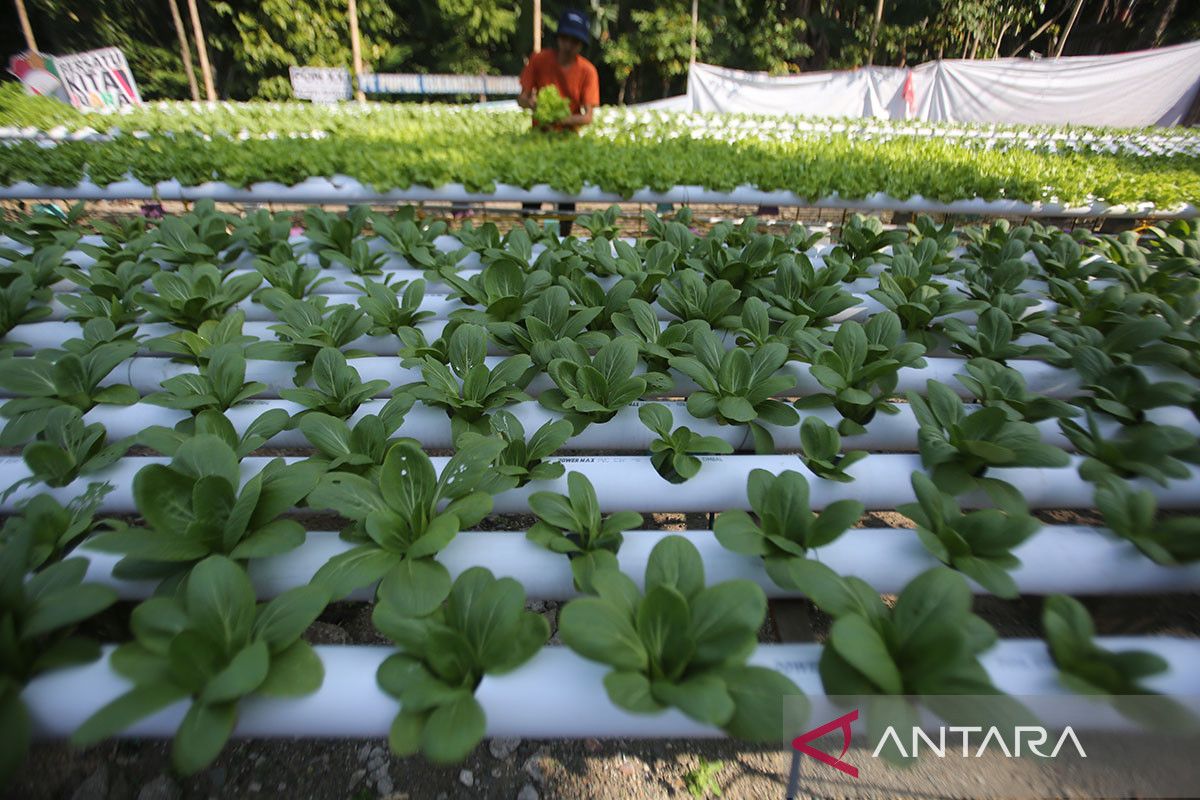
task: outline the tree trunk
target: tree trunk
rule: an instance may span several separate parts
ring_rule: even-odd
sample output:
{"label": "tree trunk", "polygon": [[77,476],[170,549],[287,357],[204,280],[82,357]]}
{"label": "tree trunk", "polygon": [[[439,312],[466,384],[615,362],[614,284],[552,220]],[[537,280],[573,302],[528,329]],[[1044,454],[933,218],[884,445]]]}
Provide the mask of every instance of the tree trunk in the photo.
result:
{"label": "tree trunk", "polygon": [[1054,16],[1047,20],[1009,54],[1009,57],[1015,57],[1053,25],[1065,10],[1065,5]]}
{"label": "tree trunk", "polygon": [[1153,36],[1150,43],[1152,47],[1158,47],[1160,46],[1178,6],[1178,0],[1166,0],[1162,5],[1162,10],[1158,20],[1153,30]]}
{"label": "tree trunk", "polygon": [[869,47],[867,57],[867,65],[869,66],[873,64],[878,35],[881,25],[884,7],[884,0],[877,0],[877,3],[872,26],[871,31]]}
{"label": "tree trunk", "polygon": [[348,9],[351,43],[352,60],[354,75],[354,84],[356,88],[355,96],[357,101],[365,102],[365,95],[359,84],[359,75],[364,72],[361,49],[357,9],[357,0],[348,0]]}
{"label": "tree trunk", "polygon": [[1011,23],[1011,21],[1005,21],[1000,30],[998,37],[997,36],[995,47],[992,55],[992,59],[997,59],[1000,55],[1000,49],[1005,34]]}
{"label": "tree trunk", "polygon": [[695,65],[697,58],[697,40],[698,18],[698,0],[692,0],[691,13],[691,30],[690,53],[690,64]]}
{"label": "tree trunk", "polygon": [[196,0],[188,0],[189,12],[196,41],[201,70],[205,86],[207,100],[211,102],[218,100],[214,85],[205,42]]}
{"label": "tree trunk", "polygon": [[35,53],[39,52],[34,37],[30,22],[25,7],[23,0],[15,0],[15,4],[28,51],[29,50]]}
{"label": "tree trunk", "polygon": [[532,15],[533,31],[533,50],[535,53],[541,50],[542,29],[541,10],[541,0],[533,0],[533,11]]}
{"label": "tree trunk", "polygon": [[1076,0],[1070,17],[1059,39],[1055,50],[1054,57],[1057,58],[1061,57],[1068,37],[1072,29],[1079,14],[1083,0]]}
{"label": "tree trunk", "polygon": [[194,72],[191,56],[191,50],[176,0],[168,0],[175,29],[179,40],[183,68],[187,77],[192,101],[197,103],[200,98],[198,87]]}

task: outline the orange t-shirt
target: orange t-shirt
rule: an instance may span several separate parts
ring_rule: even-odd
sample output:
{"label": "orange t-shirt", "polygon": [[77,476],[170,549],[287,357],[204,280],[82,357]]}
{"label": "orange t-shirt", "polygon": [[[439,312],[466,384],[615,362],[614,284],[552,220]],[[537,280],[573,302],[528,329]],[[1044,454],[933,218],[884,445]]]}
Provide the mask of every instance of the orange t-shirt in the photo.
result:
{"label": "orange t-shirt", "polygon": [[574,64],[564,69],[559,63],[555,49],[544,49],[531,56],[520,76],[522,90],[535,92],[548,85],[555,84],[561,95],[570,102],[571,114],[579,114],[583,106],[599,106],[599,91],[598,74],[594,65],[581,55],[576,57]]}

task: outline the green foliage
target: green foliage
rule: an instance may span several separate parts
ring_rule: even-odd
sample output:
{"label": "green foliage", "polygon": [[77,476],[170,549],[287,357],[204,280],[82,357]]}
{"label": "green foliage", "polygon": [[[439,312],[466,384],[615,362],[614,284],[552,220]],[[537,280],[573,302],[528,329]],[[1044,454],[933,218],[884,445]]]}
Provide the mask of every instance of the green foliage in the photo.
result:
{"label": "green foliage", "polygon": [[717,797],[721,796],[720,786],[716,779],[717,775],[724,766],[724,762],[718,761],[709,761],[701,757],[697,766],[684,775],[685,787],[695,800],[702,800],[710,795]]}
{"label": "green foliage", "polygon": [[277,408],[267,410],[249,423],[240,436],[223,413],[212,409],[201,411],[196,416],[182,420],[173,428],[162,426],[149,426],[136,436],[137,443],[167,456],[174,456],[184,443],[197,436],[216,436],[241,459],[263,446],[273,437],[291,425],[291,419],[286,410]]}
{"label": "green foliage", "polygon": [[[209,409],[223,412],[267,390],[266,383],[245,381],[246,363],[242,344],[220,344],[206,351],[207,363],[201,365],[197,373],[190,373],[174,376],[161,382],[162,391],[145,397],[144,402],[194,413]],[[194,335],[193,342],[200,339],[200,335]]]}
{"label": "green foliage", "polygon": [[25,442],[45,429],[50,413],[57,407],[70,406],[84,413],[99,404],[127,405],[137,402],[138,394],[131,386],[114,383],[102,385],[111,372],[136,352],[138,345],[130,341],[116,341],[99,345],[85,352],[43,351],[33,358],[0,358],[0,386],[14,397],[6,402],[0,410],[0,415],[8,420],[0,436],[0,444],[11,446]]}
{"label": "green foliage", "polygon": [[487,484],[492,463],[506,445],[499,439],[488,438],[463,444],[438,475],[430,458],[412,440],[402,440],[389,448],[376,481],[348,472],[327,472],[307,498],[310,508],[333,510],[356,523],[343,533],[357,546],[327,561],[318,571],[313,581],[328,588],[332,599],[340,599],[359,588],[379,581],[376,601],[389,603],[399,613],[419,617],[431,613],[446,599],[451,587],[450,574],[434,557],[463,529],[478,523],[492,510],[492,496],[479,488]]}
{"label": "green foliage", "polygon": [[29,535],[28,567],[36,570],[48,563],[58,562],[83,538],[97,528],[100,522],[93,516],[103,500],[113,489],[109,484],[91,484],[85,492],[75,497],[64,506],[48,494],[38,494],[19,504],[17,512],[7,518],[0,530],[0,543],[7,542],[23,535]]}
{"label": "green foliage", "polygon": [[913,472],[911,480],[918,502],[899,505],[896,511],[913,519],[917,525],[917,533],[923,544],[938,560],[970,577],[993,595],[1006,598],[1016,598],[1020,592],[1008,571],[1020,566],[1020,560],[1010,551],[1038,531],[1040,524],[1022,507],[984,509],[963,513],[954,497],[940,491],[933,481],[923,473]]}
{"label": "green foliage", "polygon": [[176,270],[158,272],[150,279],[155,292],[135,292],[134,299],[156,319],[168,322],[185,329],[195,331],[203,322],[220,319],[236,304],[250,295],[261,284],[262,276],[254,271],[235,275],[229,270],[223,271],[209,263],[184,263]]}
{"label": "green foliage", "polygon": [[576,588],[584,592],[593,592],[592,576],[601,570],[619,570],[616,555],[623,541],[622,532],[641,526],[643,522],[642,515],[632,512],[618,512],[602,518],[599,501],[590,482],[582,473],[572,472],[567,475],[568,495],[564,496],[550,492],[538,492],[531,494],[528,501],[530,509],[539,519],[527,532],[527,538],[545,549],[568,556]]}
{"label": "green foliage", "polygon": [[305,299],[282,299],[279,305],[269,305],[281,322],[268,327],[277,334],[278,342],[258,342],[247,351],[248,357],[299,362],[294,377],[295,386],[304,386],[311,377],[318,354],[325,348],[336,348],[349,358],[370,355],[365,351],[347,348],[349,344],[367,332],[371,326],[371,319],[363,310],[344,304],[329,306],[327,297],[318,296]]}
{"label": "green foliage", "polygon": [[425,291],[425,282],[421,280],[392,282],[391,275],[382,283],[365,278],[361,284],[348,284],[364,294],[357,301],[359,306],[371,319],[373,326],[367,333],[373,336],[398,333],[401,329],[415,326],[420,322],[434,316],[434,312],[420,310]]}
{"label": "green foliage", "polygon": [[964,493],[977,484],[986,489],[1009,492],[998,480],[984,477],[989,468],[1024,467],[1064,467],[1070,464],[1070,457],[1060,448],[1042,443],[1038,429],[1030,423],[1011,420],[1001,407],[983,407],[968,414],[961,399],[947,386],[931,380],[927,382],[927,398],[910,391],[907,396],[918,423],[918,443],[923,465],[929,470],[935,484],[952,495]]}
{"label": "green foliage", "polygon": [[104,610],[117,600],[116,592],[108,587],[83,582],[88,563],[86,559],[76,558],[51,564],[32,575],[35,533],[27,528],[0,540],[0,717],[4,722],[5,735],[0,746],[0,783],[6,783],[23,761],[31,736],[31,721],[20,697],[22,689],[30,680],[43,672],[93,661],[100,655],[99,645],[89,639],[72,635],[75,625]]}
{"label": "green foliage", "polygon": [[1064,595],[1052,595],[1046,598],[1043,608],[1042,623],[1048,648],[1059,671],[1059,680],[1072,692],[1106,698],[1117,710],[1152,730],[1194,729],[1198,721],[1189,711],[1170,698],[1158,696],[1143,685],[1144,679],[1168,670],[1169,664],[1160,655],[1140,650],[1111,651],[1094,643],[1095,630],[1090,615],[1079,601]]}
{"label": "green foliage", "polygon": [[828,567],[808,558],[808,550],[827,545],[837,539],[865,513],[863,503],[851,500],[836,500],[817,515],[810,508],[808,483],[801,474],[788,469],[776,476],[765,470],[755,469],[749,474],[747,493],[754,517],[739,508],[719,514],[713,528],[716,538],[725,548],[741,554],[761,557],[768,574],[778,586],[806,591],[814,581],[828,581],[835,577]]}
{"label": "green foliage", "polygon": [[547,372],[557,388],[544,391],[539,397],[539,402],[547,408],[564,414],[571,423],[576,436],[590,424],[608,422],[623,408],[641,397],[647,391],[647,380],[634,374],[637,363],[637,346],[634,339],[627,337],[617,337],[599,348],[593,357],[578,343],[564,343],[564,355],[551,361]]}
{"label": "green foliage", "polygon": [[661,404],[647,404],[638,408],[639,417],[643,424],[659,437],[650,444],[651,462],[657,472],[667,481],[677,484],[682,483],[695,476],[701,468],[703,462],[694,454],[709,454],[728,455],[734,452],[733,446],[719,437],[698,435],[685,426],[674,428],[674,419],[669,409]]}
{"label": "green foliage", "polygon": [[1110,434],[1101,430],[1094,414],[1089,410],[1086,414],[1086,426],[1072,420],[1059,420],[1060,429],[1074,447],[1084,458],[1079,468],[1080,475],[1086,480],[1099,483],[1114,477],[1122,479],[1144,476],[1166,487],[1170,479],[1185,480],[1193,473],[1186,463],[1200,463],[1200,444],[1195,437],[1183,429],[1174,426],[1145,423],[1123,426],[1114,433]]}
{"label": "green foliage", "polygon": [[26,445],[22,452],[22,458],[31,475],[13,485],[5,494],[27,483],[42,483],[51,487],[65,487],[80,477],[96,473],[110,466],[124,455],[132,442],[128,438],[108,443],[105,427],[99,423],[85,425],[78,409],[68,406],[60,406],[50,410],[46,418],[46,425],[35,440]]}
{"label": "green foliage", "polygon": [[363,382],[357,370],[350,365],[342,352],[332,347],[325,347],[319,351],[313,363],[312,381],[316,388],[297,388],[280,390],[280,397],[300,404],[310,411],[319,411],[343,419],[351,417],[361,405],[388,388],[388,381],[381,379]]}
{"label": "green foliage", "polygon": [[403,389],[425,404],[444,409],[450,418],[454,440],[469,430],[485,434],[489,431],[489,424],[485,416],[488,412],[529,398],[519,387],[521,377],[531,366],[530,356],[521,354],[505,358],[492,369],[485,362],[487,350],[487,331],[480,325],[466,324],[456,328],[449,338],[448,365],[430,356],[423,357],[421,371],[424,381],[408,385]]}
{"label": "green foliage", "polygon": [[192,436],[177,447],[169,464],[149,464],[138,471],[133,480],[133,497],[147,527],[133,527],[114,520],[109,531],[94,536],[89,543],[92,548],[124,556],[113,568],[114,576],[134,579],[163,578],[168,588],[177,584],[194,565],[211,555],[223,555],[241,562],[291,551],[305,541],[304,527],[296,520],[280,518],[313,491],[320,472],[309,463],[287,464],[281,458],[270,461],[259,473],[242,484],[238,457],[233,448],[218,435],[206,433]]}
{"label": "green foliage", "polygon": [[756,646],[757,632],[765,616],[766,600],[760,587],[746,580],[728,581],[705,588],[704,567],[694,546],[682,537],[670,536],[660,541],[651,552],[645,573],[645,593],[639,592],[634,581],[619,571],[603,570],[591,576],[595,596],[573,600],[560,611],[559,637],[582,657],[611,666],[603,681],[610,700],[618,707],[636,713],[656,713],[671,706],[702,723],[722,728],[732,736],[755,741],[770,741],[779,737],[778,712],[785,696],[803,696],[789,679],[772,670],[745,664]]}
{"label": "green foliage", "polygon": [[566,99],[562,97],[556,85],[551,84],[543,87],[536,94],[536,105],[533,112],[533,118],[538,124],[548,126],[561,122],[570,115],[570,106]]}
{"label": "green foliage", "polygon": [[[493,468],[498,480],[512,488],[521,487],[532,481],[545,481],[560,478],[564,471],[562,464],[545,460],[559,450],[571,438],[573,430],[569,421],[555,420],[544,424],[526,441],[524,428],[515,415],[505,410],[499,410],[489,416],[488,421],[491,435],[500,437],[505,443],[505,448],[497,458]],[[477,432],[469,431],[461,435],[457,442],[459,446],[483,436]]]}
{"label": "green foliage", "polygon": [[865,326],[853,321],[843,322],[830,342],[811,348],[808,359],[811,363],[810,373],[828,392],[810,394],[797,402],[796,407],[802,409],[832,405],[844,418],[837,428],[842,435],[865,434],[865,426],[881,411],[888,414],[898,413],[898,408],[890,400],[896,390],[899,370],[904,367],[920,368],[925,366],[924,349],[919,343],[903,341],[900,319],[888,311],[872,316]]}
{"label": "green foliage", "polygon": [[800,428],[801,459],[806,467],[818,477],[843,483],[853,481],[854,477],[845,472],[849,467],[866,457],[869,453],[859,450],[841,453],[841,438],[836,429],[828,425],[817,416],[808,416],[803,419]]}
{"label": "green foliage", "polygon": [[402,649],[381,663],[376,676],[380,688],[400,702],[401,708],[390,729],[389,746],[401,757],[421,752],[435,764],[462,761],[484,736],[486,725],[485,711],[473,695],[485,675],[504,675],[533,658],[549,637],[549,625],[542,616],[524,609],[525,595],[521,584],[510,578],[496,579],[486,568],[474,567],[460,574],[446,595],[445,604],[422,616],[381,596],[371,617],[375,626]]}
{"label": "green foliage", "polygon": [[1103,516],[1107,527],[1116,535],[1130,542],[1156,563],[1166,566],[1190,563],[1200,560],[1200,518],[1193,516],[1174,516],[1157,520],[1157,504],[1153,494],[1146,490],[1135,490],[1123,480],[1109,479],[1100,483],[1095,494],[1095,504]]}
{"label": "green foliage", "polygon": [[998,693],[978,656],[996,643],[996,632],[982,619],[972,613],[972,594],[964,578],[950,570],[938,566],[918,575],[903,588],[893,608],[885,605],[877,592],[861,580],[851,577],[811,586],[805,591],[818,607],[835,618],[820,659],[819,670],[827,695],[985,695]]}
{"label": "green foliage", "polygon": [[181,700],[191,701],[172,742],[172,764],[183,775],[195,774],[217,758],[236,725],[239,705],[244,697],[293,698],[313,693],[324,680],[324,666],[312,647],[299,637],[324,609],[329,599],[321,587],[310,585],[290,589],[266,603],[256,604],[254,588],[242,567],[226,557],[213,555],[196,564],[178,591],[145,601],[132,612],[131,624],[134,640],[117,648],[108,663],[134,686],[95,712],[71,737],[76,746],[86,746],[123,731],[131,724]]}
{"label": "green foliage", "polygon": [[695,381],[700,389],[687,396],[687,411],[698,419],[715,419],[721,425],[747,425],[754,438],[756,453],[769,453],[774,451],[773,437],[763,423],[784,427],[796,424],[799,418],[794,409],[773,397],[795,386],[795,379],[789,374],[780,372],[789,357],[787,346],[777,343],[768,343],[753,349],[735,347],[726,351],[715,333],[707,327],[694,326],[690,339],[691,356],[670,358],[670,366]]}
{"label": "green foliage", "polygon": [[386,402],[378,414],[363,416],[352,426],[344,419],[317,411],[306,413],[300,416],[297,426],[316,451],[310,460],[319,463],[325,471],[337,471],[362,475],[373,481],[378,479],[378,469],[382,465],[387,452],[397,439],[389,438],[399,428],[412,404],[412,398],[407,395],[399,395]]}

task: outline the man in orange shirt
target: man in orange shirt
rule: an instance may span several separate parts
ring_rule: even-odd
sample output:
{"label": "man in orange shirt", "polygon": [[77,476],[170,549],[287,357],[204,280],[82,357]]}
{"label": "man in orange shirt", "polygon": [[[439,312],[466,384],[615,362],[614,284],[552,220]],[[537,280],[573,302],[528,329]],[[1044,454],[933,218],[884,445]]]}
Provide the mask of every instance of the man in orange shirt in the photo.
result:
{"label": "man in orange shirt", "polygon": [[[599,83],[596,67],[580,53],[590,40],[588,20],[580,11],[569,9],[560,16],[555,47],[537,52],[530,57],[520,76],[522,90],[517,102],[523,108],[536,109],[536,93],[545,86],[555,85],[562,96],[570,105],[570,115],[556,126],[574,131],[592,122],[594,108],[599,105]],[[562,236],[570,235],[573,220],[565,219],[559,224]],[[563,203],[558,206],[560,212],[574,214],[575,203]],[[522,206],[526,211],[540,209],[539,203],[527,203]]]}

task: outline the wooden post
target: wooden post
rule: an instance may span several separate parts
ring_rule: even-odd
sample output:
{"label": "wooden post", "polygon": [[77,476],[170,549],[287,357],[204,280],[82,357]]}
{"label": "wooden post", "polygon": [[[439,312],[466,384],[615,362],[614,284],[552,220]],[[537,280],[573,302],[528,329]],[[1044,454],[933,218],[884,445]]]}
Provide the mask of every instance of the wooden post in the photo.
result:
{"label": "wooden post", "polygon": [[15,0],[18,15],[26,43],[28,49],[35,53],[39,52],[34,37],[29,19],[24,4],[23,0]]}
{"label": "wooden post", "polygon": [[1063,32],[1058,41],[1054,55],[1055,58],[1061,57],[1066,42],[1080,11],[1083,0],[1076,0],[1071,16]]}
{"label": "wooden post", "polygon": [[355,97],[360,102],[365,101],[365,94],[359,86],[359,76],[363,71],[357,9],[357,0],[348,0],[352,56],[354,75],[354,84],[356,88]]}
{"label": "wooden post", "polygon": [[207,54],[207,50],[198,11],[196,0],[188,0],[189,12],[191,18],[202,74],[204,80],[207,99],[212,102],[217,100],[212,74]]}
{"label": "wooden post", "polygon": [[533,53],[540,52],[541,48],[542,31],[541,12],[541,0],[533,0]]}
{"label": "wooden post", "polygon": [[199,101],[200,97],[192,63],[190,47],[176,0],[168,0],[173,21],[180,44],[183,67],[188,80],[192,101]]}
{"label": "wooden post", "polygon": [[696,64],[697,54],[698,9],[698,0],[692,0],[691,17],[691,28],[690,65]]}

